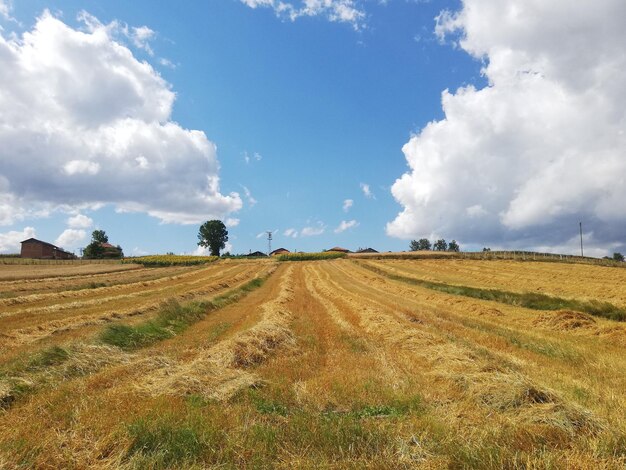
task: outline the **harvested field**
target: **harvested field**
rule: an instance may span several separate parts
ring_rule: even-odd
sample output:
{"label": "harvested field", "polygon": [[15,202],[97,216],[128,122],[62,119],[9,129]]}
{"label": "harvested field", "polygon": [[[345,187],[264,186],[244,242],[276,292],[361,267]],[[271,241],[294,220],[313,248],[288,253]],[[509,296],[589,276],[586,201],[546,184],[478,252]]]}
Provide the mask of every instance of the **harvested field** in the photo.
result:
{"label": "harvested field", "polygon": [[[509,261],[471,262],[473,275],[460,273],[457,260],[397,261],[359,261],[341,259],[281,264],[271,260],[223,262],[139,281],[92,289],[52,291],[15,297],[21,302],[1,304],[0,323],[4,356],[0,373],[0,468],[301,468],[624,468],[626,461],[626,325],[572,310],[545,311],[447,293],[391,279],[384,271],[427,276],[415,266],[430,263],[432,279],[479,287],[502,287],[519,292],[543,280],[548,287],[564,279],[581,290],[565,287],[572,298],[605,300],[584,286],[586,277],[618,280],[623,269],[555,264],[522,278],[519,286],[507,275],[514,267]],[[106,331],[129,331],[139,339],[129,347],[111,340]],[[56,334],[48,331],[51,322],[74,322],[78,327]],[[141,312],[134,316],[106,317],[133,308]],[[164,298],[178,299],[178,304],[159,305]],[[373,272],[363,263],[374,263],[382,272]],[[26,342],[17,332],[30,331]],[[500,280],[496,274],[499,264],[504,274]],[[620,288],[610,298],[618,302]],[[125,328],[108,330],[111,323]]]}
{"label": "harvested field", "polygon": [[400,260],[366,261],[371,265],[380,267],[391,272],[424,280],[456,285],[505,290],[516,292],[533,292],[581,300],[595,300],[608,301],[620,306],[626,306],[626,269],[588,265],[524,261],[492,261],[453,259],[444,261],[423,259],[412,261]]}
{"label": "harvested field", "polygon": [[0,265],[0,281],[12,280],[33,279],[42,279],[52,277],[77,276],[133,270],[141,267],[140,265],[130,264],[121,264],[120,262],[98,263],[91,264],[79,263],[73,264],[69,262],[63,264],[12,264]]}

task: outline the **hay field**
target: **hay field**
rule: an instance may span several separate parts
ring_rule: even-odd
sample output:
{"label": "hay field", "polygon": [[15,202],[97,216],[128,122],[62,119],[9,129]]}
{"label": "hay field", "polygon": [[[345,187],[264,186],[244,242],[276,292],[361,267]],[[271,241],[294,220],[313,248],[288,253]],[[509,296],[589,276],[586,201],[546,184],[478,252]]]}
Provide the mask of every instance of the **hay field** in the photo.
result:
{"label": "hay field", "polygon": [[[516,287],[520,292],[537,284],[556,287],[561,277],[578,286],[558,293],[605,299],[586,284],[600,277],[617,286],[624,270],[585,266],[590,271],[570,270],[571,265],[555,264],[526,276],[529,264],[492,261],[484,265],[469,260],[463,267],[458,260],[394,261],[334,260],[277,263],[273,260],[217,262],[204,268],[185,268],[178,272],[155,267],[163,276],[142,281],[113,283],[92,289],[69,290],[70,285],[0,300],[0,349],[0,468],[581,468],[624,468],[626,464],[626,324],[574,311],[540,310],[438,291],[391,277],[395,269],[413,276],[428,275],[460,285]],[[508,275],[498,280],[498,265],[505,274],[516,271],[523,282],[516,286]],[[173,297],[178,303],[155,304]]]}

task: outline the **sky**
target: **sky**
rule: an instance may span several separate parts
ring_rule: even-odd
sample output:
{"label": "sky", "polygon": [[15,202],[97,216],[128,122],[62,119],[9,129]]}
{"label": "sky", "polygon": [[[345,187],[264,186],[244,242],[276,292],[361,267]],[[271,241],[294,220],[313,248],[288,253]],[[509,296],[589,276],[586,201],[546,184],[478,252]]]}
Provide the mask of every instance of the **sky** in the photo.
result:
{"label": "sky", "polygon": [[272,248],[317,252],[337,245],[353,250],[370,246],[380,251],[407,251],[410,239],[456,239],[463,250],[512,249],[578,254],[580,221],[587,255],[602,256],[626,249],[626,5],[622,0],[278,0],[128,1],[114,0],[0,0],[0,253],[19,253],[19,242],[32,236],[76,252],[89,243],[92,230],[101,229],[130,256],[171,252],[204,254],[197,244],[198,227],[206,220],[221,219],[229,229],[229,252],[267,251],[266,231],[273,232]]}

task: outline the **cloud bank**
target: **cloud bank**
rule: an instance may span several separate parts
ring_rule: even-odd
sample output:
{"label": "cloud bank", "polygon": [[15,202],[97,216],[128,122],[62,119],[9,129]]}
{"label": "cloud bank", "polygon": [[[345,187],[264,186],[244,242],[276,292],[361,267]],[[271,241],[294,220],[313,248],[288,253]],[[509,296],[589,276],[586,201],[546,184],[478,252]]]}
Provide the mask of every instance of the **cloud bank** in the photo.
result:
{"label": "cloud bank", "polygon": [[0,225],[8,225],[34,215],[61,208],[67,211],[112,204],[120,211],[144,212],[164,222],[194,224],[238,210],[243,205],[237,192],[226,195],[220,193],[216,147],[202,131],[185,129],[170,119],[175,96],[170,86],[148,63],[138,60],[118,38],[122,35],[152,54],[147,42],[154,33],[146,27],[126,29],[129,33],[120,35],[119,23],[103,24],[84,12],[79,17],[83,26],[80,30],[71,28],[48,12],[44,12],[31,30],[18,37],[0,31],[0,188]]}
{"label": "cloud bank", "polygon": [[626,3],[620,0],[527,2],[522,0],[464,0],[460,12],[443,12],[437,19],[436,32],[440,39],[454,42],[467,53],[484,62],[483,72],[489,83],[485,88],[463,87],[455,92],[443,91],[442,102],[445,119],[428,124],[402,148],[410,169],[392,185],[392,194],[404,209],[386,228],[389,235],[406,239],[434,234],[456,237],[466,243],[553,247],[566,245],[578,229],[578,221],[582,220],[591,242],[601,246],[624,246],[626,229],[626,84],[626,29],[622,27],[626,12]]}

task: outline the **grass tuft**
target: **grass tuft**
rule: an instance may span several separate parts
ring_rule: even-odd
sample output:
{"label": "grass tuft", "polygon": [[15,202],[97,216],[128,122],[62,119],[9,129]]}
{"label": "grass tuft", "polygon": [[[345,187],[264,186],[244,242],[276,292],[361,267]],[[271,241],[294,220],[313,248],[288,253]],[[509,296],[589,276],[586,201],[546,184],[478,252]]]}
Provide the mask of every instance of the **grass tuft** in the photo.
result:
{"label": "grass tuft", "polygon": [[179,422],[171,416],[166,416],[153,419],[140,419],[129,425],[128,430],[132,443],[127,453],[127,460],[133,460],[142,467],[151,468],[183,468],[199,461],[200,457],[209,449],[214,433],[208,425],[197,420],[186,420]]}
{"label": "grass tuft", "polygon": [[62,364],[63,363],[68,360],[70,355],[67,349],[58,346],[54,346],[40,352],[31,359],[27,365],[26,370],[31,371],[37,371]]}

